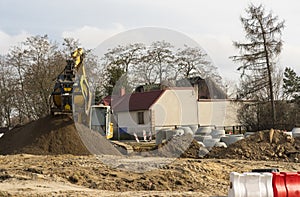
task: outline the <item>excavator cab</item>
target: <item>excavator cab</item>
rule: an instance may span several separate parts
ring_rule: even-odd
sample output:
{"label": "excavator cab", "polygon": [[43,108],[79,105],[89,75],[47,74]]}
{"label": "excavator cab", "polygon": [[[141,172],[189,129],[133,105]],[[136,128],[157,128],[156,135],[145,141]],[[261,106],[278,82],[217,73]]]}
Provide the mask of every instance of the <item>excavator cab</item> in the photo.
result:
{"label": "excavator cab", "polygon": [[113,124],[111,121],[111,110],[110,106],[105,106],[101,104],[99,105],[93,105],[91,106],[90,115],[90,123],[89,127],[93,130],[99,132],[101,135],[106,136],[107,139],[109,139],[113,137]]}

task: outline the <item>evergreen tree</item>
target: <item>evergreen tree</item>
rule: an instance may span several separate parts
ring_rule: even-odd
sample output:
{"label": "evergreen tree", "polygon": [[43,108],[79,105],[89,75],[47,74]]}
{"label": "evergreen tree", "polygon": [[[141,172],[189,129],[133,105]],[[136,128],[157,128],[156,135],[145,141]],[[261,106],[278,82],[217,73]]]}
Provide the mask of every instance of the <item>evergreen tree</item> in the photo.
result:
{"label": "evergreen tree", "polygon": [[[271,103],[272,125],[274,126],[276,118],[272,76],[276,63],[276,59],[281,51],[283,42],[281,38],[282,31],[284,27],[284,21],[279,21],[278,16],[274,16],[271,12],[267,13],[262,5],[256,6],[252,4],[246,9],[246,16],[240,18],[246,34],[245,37],[248,42],[244,43],[240,42],[234,42],[234,46],[239,50],[240,55],[232,56],[233,61],[241,63],[238,69],[241,73],[242,82],[244,81],[246,85],[242,92],[242,96],[251,95],[252,99],[256,99],[263,100],[267,98]],[[261,95],[261,89],[268,88],[268,95]]]}

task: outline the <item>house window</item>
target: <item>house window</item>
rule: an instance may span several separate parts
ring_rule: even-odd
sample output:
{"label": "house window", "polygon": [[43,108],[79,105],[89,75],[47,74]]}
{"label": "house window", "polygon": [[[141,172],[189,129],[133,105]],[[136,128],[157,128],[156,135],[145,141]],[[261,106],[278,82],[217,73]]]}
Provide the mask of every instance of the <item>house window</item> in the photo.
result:
{"label": "house window", "polygon": [[137,112],[138,120],[138,124],[145,124],[144,119],[144,112]]}

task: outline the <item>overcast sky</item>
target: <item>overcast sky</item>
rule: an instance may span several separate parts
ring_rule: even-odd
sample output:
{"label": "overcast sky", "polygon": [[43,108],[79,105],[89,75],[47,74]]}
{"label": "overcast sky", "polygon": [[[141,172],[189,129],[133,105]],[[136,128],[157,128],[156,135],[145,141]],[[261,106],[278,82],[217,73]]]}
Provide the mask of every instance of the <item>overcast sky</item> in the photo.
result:
{"label": "overcast sky", "polygon": [[216,66],[217,66],[222,77],[230,79],[237,79],[239,75],[236,70],[237,66],[228,57],[238,53],[232,46],[232,41],[244,40],[244,33],[239,19],[240,15],[244,14],[244,10],[250,2],[258,4],[261,3],[265,6],[266,10],[270,10],[281,19],[286,20],[286,27],[283,32],[284,48],[279,60],[279,65],[283,68],[287,66],[292,67],[300,75],[300,65],[298,59],[300,56],[300,0],[290,0],[286,1],[278,0],[247,1],[239,0],[124,0],[28,0],[0,0],[0,53],[3,54],[7,53],[9,47],[23,41],[27,36],[34,35],[42,35],[47,34],[51,40],[62,42],[63,37],[71,37],[78,38],[83,46],[87,48],[93,48],[97,47],[99,43],[119,33],[129,30],[142,27],[156,27],[167,28],[184,34],[197,42],[208,54]]}

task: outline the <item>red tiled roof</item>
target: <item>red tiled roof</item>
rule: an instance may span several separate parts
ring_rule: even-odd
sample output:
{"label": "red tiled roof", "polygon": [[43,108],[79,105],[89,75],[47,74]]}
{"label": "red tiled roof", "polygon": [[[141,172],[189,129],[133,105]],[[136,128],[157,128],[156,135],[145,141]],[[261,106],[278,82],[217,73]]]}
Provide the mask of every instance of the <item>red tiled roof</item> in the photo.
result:
{"label": "red tiled roof", "polygon": [[114,96],[109,95],[107,96],[101,100],[101,104],[106,105],[104,106],[109,106],[114,107],[120,103],[123,99],[124,95],[123,97],[118,95],[112,95]]}
{"label": "red tiled roof", "polygon": [[152,105],[153,104],[157,101],[159,97],[163,94],[164,90],[160,90],[158,91],[154,91],[138,93],[127,94],[122,97],[121,97],[118,99],[114,99],[112,103],[113,107],[112,105],[113,110],[117,112],[126,111],[132,111],[145,110],[149,109]]}

